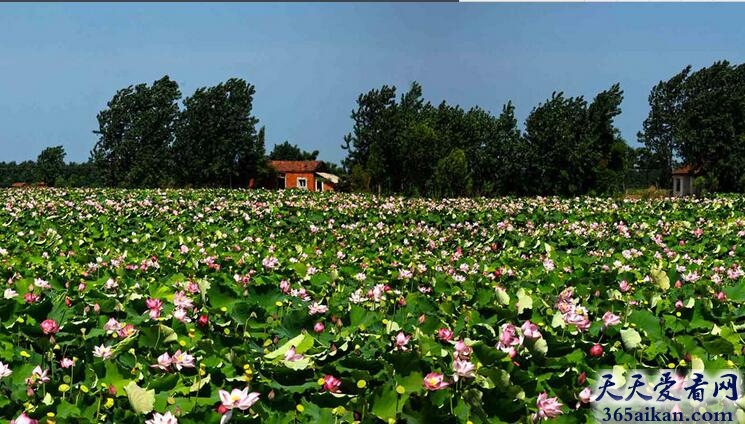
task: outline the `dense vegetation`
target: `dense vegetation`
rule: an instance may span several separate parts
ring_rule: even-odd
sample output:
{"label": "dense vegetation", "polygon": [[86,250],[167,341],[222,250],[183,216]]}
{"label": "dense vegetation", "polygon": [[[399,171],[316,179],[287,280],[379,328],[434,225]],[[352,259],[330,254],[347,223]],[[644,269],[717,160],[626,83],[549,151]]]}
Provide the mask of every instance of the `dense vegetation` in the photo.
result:
{"label": "dense vegetation", "polygon": [[741,197],[620,202],[597,198],[467,199],[436,201],[346,194],[228,190],[153,191],[40,189],[2,191],[0,266],[5,287],[0,306],[0,417],[40,419],[42,423],[216,423],[221,422],[300,423],[360,422],[367,423],[527,423],[538,417],[558,423],[586,423],[591,413],[588,403],[598,369],[615,367],[616,372],[636,368],[717,369],[742,367],[745,296],[741,258],[745,256],[745,200]]}
{"label": "dense vegetation", "polygon": [[[497,117],[477,106],[467,111],[443,101],[436,106],[423,99],[422,87],[416,82],[398,98],[396,87],[386,85],[359,96],[352,118],[354,126],[342,145],[347,154],[342,168],[329,163],[326,168],[345,177],[339,189],[380,193],[445,197],[460,196],[613,194],[651,185],[669,189],[671,168],[686,162],[701,172],[697,184],[708,191],[745,192],[745,66],[722,62],[693,72],[690,67],[654,87],[649,97],[650,111],[637,138],[645,146],[634,150],[621,137],[613,121],[621,112],[623,92],[617,83],[594,96],[592,101],[558,92],[532,110],[521,131],[514,115],[515,107],[509,101]],[[181,94],[177,83],[166,76],[150,85],[142,84],[119,90],[99,115],[98,141],[88,163],[65,165],[62,147],[47,148],[35,162],[0,163],[0,185],[7,186],[16,181],[44,181],[47,185],[131,187],[246,187],[251,179],[258,185],[275,180],[266,160],[317,160],[319,151],[306,152],[286,140],[265,153],[265,129],[251,112],[255,87],[241,79],[232,79],[213,87],[202,87],[180,104]]]}

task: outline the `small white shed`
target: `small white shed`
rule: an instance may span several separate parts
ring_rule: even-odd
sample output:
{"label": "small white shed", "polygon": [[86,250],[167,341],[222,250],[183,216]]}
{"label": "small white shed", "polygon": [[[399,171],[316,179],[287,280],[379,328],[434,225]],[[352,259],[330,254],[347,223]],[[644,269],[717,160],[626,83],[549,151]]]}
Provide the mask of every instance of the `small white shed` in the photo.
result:
{"label": "small white shed", "polygon": [[698,194],[698,190],[694,186],[694,181],[696,177],[700,175],[700,169],[692,167],[691,165],[685,165],[674,170],[672,174],[672,180],[673,184],[672,191],[674,196],[686,196]]}

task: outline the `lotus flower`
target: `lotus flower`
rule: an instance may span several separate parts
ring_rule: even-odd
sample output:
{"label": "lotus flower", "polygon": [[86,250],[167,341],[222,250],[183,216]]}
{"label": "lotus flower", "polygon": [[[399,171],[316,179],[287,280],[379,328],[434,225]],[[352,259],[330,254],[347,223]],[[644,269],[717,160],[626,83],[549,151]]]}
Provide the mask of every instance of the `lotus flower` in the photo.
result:
{"label": "lotus flower", "polygon": [[223,406],[228,410],[236,409],[245,410],[250,408],[258,401],[260,394],[256,392],[249,393],[248,386],[242,390],[234,389],[229,393],[224,390],[219,390],[219,396]]}
{"label": "lotus flower", "polygon": [[325,375],[323,378],[323,385],[322,387],[324,391],[328,391],[332,393],[337,393],[340,391],[341,381],[332,375]]}
{"label": "lotus flower", "polygon": [[608,327],[609,326],[616,325],[621,323],[620,318],[620,317],[616,315],[609,311],[606,311],[602,318],[604,325]]}
{"label": "lotus flower", "polygon": [[409,350],[408,349],[407,345],[411,338],[411,336],[407,336],[404,332],[401,331],[396,335],[395,340],[395,350],[405,351]]}
{"label": "lotus flower", "polygon": [[423,384],[426,389],[432,391],[440,390],[446,388],[450,384],[444,381],[444,375],[436,372],[431,372],[424,377]]}
{"label": "lotus flower", "polygon": [[546,392],[544,392],[538,395],[537,402],[537,406],[539,410],[537,414],[539,418],[546,419],[553,418],[557,416],[562,414],[561,407],[564,405],[559,402],[557,397],[549,398]]}
{"label": "lotus flower", "polygon": [[542,337],[542,335],[539,330],[537,325],[528,320],[521,327],[522,332],[525,337],[529,339],[538,339]]}
{"label": "lotus flower", "polygon": [[176,417],[172,415],[170,411],[169,411],[164,414],[154,413],[151,419],[145,421],[145,424],[178,424],[178,421]]}
{"label": "lotus flower", "polygon": [[157,364],[151,365],[152,368],[158,368],[162,370],[167,371],[169,368],[172,362],[172,360],[170,356],[167,352],[165,352],[157,358]]}
{"label": "lotus flower", "polygon": [[296,353],[296,349],[295,346],[291,346],[285,354],[284,356],[284,360],[287,361],[292,362],[297,361],[303,358],[303,355],[301,354]]}
{"label": "lotus flower", "polygon": [[175,366],[176,369],[180,371],[183,368],[195,368],[195,361],[194,363],[195,358],[191,355],[185,352],[182,352],[179,348],[174,354],[171,358],[171,364]]}
{"label": "lotus flower", "polygon": [[6,377],[10,376],[12,373],[12,369],[11,371],[7,364],[3,364],[1,361],[0,363],[0,379]]}
{"label": "lotus flower", "polygon": [[52,319],[46,319],[40,324],[42,331],[45,335],[53,335],[57,333],[59,331],[60,327],[58,323],[54,320]]}
{"label": "lotus flower", "polygon": [[10,420],[10,424],[38,424],[38,420],[37,420],[30,418],[24,411],[19,417],[14,420]]}
{"label": "lotus flower", "polygon": [[454,333],[449,329],[445,328],[442,328],[438,329],[438,337],[441,341],[448,342],[452,340],[454,336]]}
{"label": "lotus flower", "polygon": [[93,354],[95,357],[99,357],[105,360],[110,358],[113,354],[113,351],[111,347],[102,344],[98,346],[95,346],[94,349]]}
{"label": "lotus flower", "polygon": [[475,377],[475,366],[472,362],[465,360],[460,360],[456,359],[453,363],[453,368],[454,374],[453,378],[457,383],[459,377],[470,378]]}

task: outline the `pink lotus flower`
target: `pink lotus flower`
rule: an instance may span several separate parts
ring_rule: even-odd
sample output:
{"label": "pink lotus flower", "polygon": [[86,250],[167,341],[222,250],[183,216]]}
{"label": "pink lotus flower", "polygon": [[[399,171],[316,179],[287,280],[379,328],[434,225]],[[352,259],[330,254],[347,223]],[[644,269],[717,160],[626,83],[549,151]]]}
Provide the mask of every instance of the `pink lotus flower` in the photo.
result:
{"label": "pink lotus flower", "polygon": [[407,345],[411,338],[411,336],[407,336],[404,332],[401,331],[396,335],[395,340],[395,350],[405,351],[409,350],[408,349]]}
{"label": "pink lotus flower", "polygon": [[163,304],[162,300],[150,298],[146,300],[146,305],[149,310],[149,314],[152,319],[157,319],[160,315],[162,310]]}
{"label": "pink lotus flower", "polygon": [[322,388],[324,391],[328,391],[332,393],[337,393],[340,391],[341,381],[332,375],[324,375]]}
{"label": "pink lotus flower", "polygon": [[427,390],[434,391],[443,389],[449,386],[449,383],[444,381],[444,375],[439,373],[431,372],[425,376],[423,381],[423,385]]}
{"label": "pink lotus flower", "polygon": [[170,411],[169,411],[164,414],[154,413],[151,419],[145,421],[145,424],[178,424],[178,421],[176,417],[172,415]]}
{"label": "pink lotus flower", "polygon": [[291,346],[285,354],[284,356],[284,360],[287,361],[292,362],[297,361],[303,358],[305,356],[304,355],[296,353],[296,349],[295,346]]}
{"label": "pink lotus flower", "polygon": [[10,420],[10,424],[38,424],[39,421],[31,418],[24,412],[19,417],[14,420]]}
{"label": "pink lotus flower", "polygon": [[60,327],[58,323],[54,320],[52,319],[46,319],[40,324],[42,331],[45,335],[53,335],[57,333],[59,331]]}
{"label": "pink lotus flower", "polygon": [[235,409],[246,410],[250,408],[258,401],[260,394],[256,392],[249,393],[248,386],[242,390],[234,389],[229,393],[224,390],[219,390],[219,396],[222,403],[222,406],[229,410]]}
{"label": "pink lotus flower", "polygon": [[191,355],[185,352],[182,352],[179,348],[174,354],[171,359],[171,364],[175,366],[176,369],[180,371],[183,368],[195,368],[195,361],[194,363],[195,358]]}
{"label": "pink lotus flower", "polygon": [[465,360],[461,360],[455,359],[453,363],[453,368],[454,374],[453,378],[457,383],[459,377],[470,378],[475,377],[475,366],[472,362]]}
{"label": "pink lotus flower", "polygon": [[629,291],[631,288],[630,284],[625,280],[623,280],[619,283],[619,287],[621,291],[621,292],[625,293]]}
{"label": "pink lotus flower", "polygon": [[608,311],[603,315],[602,319],[604,323],[604,325],[608,327],[609,326],[616,325],[621,323],[620,318],[620,317],[616,315],[609,311]]}
{"label": "pink lotus flower", "polygon": [[455,358],[463,360],[468,360],[472,352],[472,347],[468,346],[462,339],[456,342],[454,347],[455,349]]}
{"label": "pink lotus flower", "polygon": [[158,368],[167,372],[172,362],[172,358],[170,356],[167,352],[165,352],[157,358],[157,364],[149,365],[153,368]]}
{"label": "pink lotus flower", "polygon": [[437,334],[439,339],[444,342],[448,342],[452,340],[454,336],[454,334],[450,329],[444,328],[439,328]]}
{"label": "pink lotus flower", "polygon": [[32,371],[32,373],[30,377],[26,379],[26,384],[30,386],[35,384],[42,383],[46,383],[50,381],[49,373],[49,369],[42,370],[40,366],[36,366]]}
{"label": "pink lotus flower", "polygon": [[580,392],[579,396],[580,404],[577,405],[578,408],[581,404],[586,404],[590,402],[592,393],[591,388],[587,387]]}
{"label": "pink lotus flower", "polygon": [[531,339],[538,339],[542,337],[542,335],[539,330],[537,325],[527,320],[521,327],[522,332],[525,337]]}
{"label": "pink lotus flower", "polygon": [[588,330],[591,325],[587,312],[585,308],[580,306],[577,306],[572,310],[564,314],[563,318],[566,323],[571,325],[575,325],[580,331],[584,331]]}
{"label": "pink lotus flower", "polygon": [[517,353],[516,347],[522,346],[523,338],[517,334],[517,328],[511,323],[502,324],[501,331],[500,340],[496,347],[506,353],[513,359]]}
{"label": "pink lotus flower", "polygon": [[281,293],[287,294],[290,292],[291,288],[291,284],[286,280],[282,280],[279,285],[280,289],[283,292]]}
{"label": "pink lotus flower", "polygon": [[113,350],[108,346],[102,344],[94,347],[93,356],[98,357],[99,357],[105,360],[110,358],[113,354]]}
{"label": "pink lotus flower", "polygon": [[310,305],[309,306],[309,312],[311,315],[320,314],[326,313],[328,310],[328,306],[321,304],[317,302],[315,302]]}
{"label": "pink lotus flower", "polygon": [[117,333],[119,337],[124,338],[134,335],[137,331],[135,327],[131,324],[127,324],[122,328]]}
{"label": "pink lotus flower", "polygon": [[74,365],[74,361],[72,359],[65,357],[60,360],[60,366],[65,369],[66,369]]}
{"label": "pink lotus flower", "polygon": [[110,332],[117,332],[123,328],[123,324],[122,324],[112,317],[106,323],[103,327],[105,331]]}
{"label": "pink lotus flower", "polygon": [[553,418],[557,416],[562,414],[561,408],[562,404],[559,402],[557,397],[549,398],[546,392],[544,392],[538,395],[537,402],[537,406],[539,410],[537,414],[539,418],[546,419]]}
{"label": "pink lotus flower", "polygon": [[174,318],[183,323],[186,323],[191,322],[191,318],[188,317],[188,311],[185,309],[180,308],[176,308],[173,312],[173,318]]}
{"label": "pink lotus flower", "polygon": [[317,322],[314,326],[313,328],[314,332],[318,333],[322,333],[324,331],[325,327],[323,323],[321,322]]}
{"label": "pink lotus flower", "polygon": [[184,291],[181,291],[174,294],[173,302],[175,307],[183,309],[189,309],[193,308],[193,301],[186,295]]}

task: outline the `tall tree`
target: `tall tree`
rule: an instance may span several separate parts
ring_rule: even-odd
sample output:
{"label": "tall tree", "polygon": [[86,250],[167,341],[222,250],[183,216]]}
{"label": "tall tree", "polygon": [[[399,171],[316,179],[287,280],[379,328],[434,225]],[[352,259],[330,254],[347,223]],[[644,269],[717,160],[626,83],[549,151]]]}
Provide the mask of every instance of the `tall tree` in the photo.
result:
{"label": "tall tree", "polygon": [[728,192],[745,192],[745,65],[732,66],[728,61],[721,61],[693,73],[685,80],[681,92],[679,119],[673,133],[675,146],[684,162],[701,168],[709,189]]}
{"label": "tall tree", "polygon": [[225,82],[213,87],[197,89],[195,93],[184,100],[184,108],[179,117],[173,151],[178,182],[185,185],[198,186],[246,186],[251,178],[255,178],[258,174],[265,154],[263,144],[259,143],[256,128],[258,121],[252,114],[252,105],[255,88],[242,79],[232,78]]}
{"label": "tall tree", "polygon": [[391,154],[393,148],[397,126],[393,124],[396,122],[396,88],[385,85],[378,90],[372,90],[365,94],[359,96],[357,102],[358,108],[353,111],[351,116],[354,121],[353,132],[345,136],[342,148],[348,152],[343,164],[346,170],[351,171],[356,165],[360,165],[369,179],[370,186],[380,192],[385,191],[390,193],[392,186],[389,171],[398,164],[392,162],[389,158],[397,156]]}
{"label": "tall tree", "polygon": [[166,76],[149,86],[142,84],[119,90],[108,103],[107,108],[98,114],[99,129],[93,132],[100,136],[92,152],[92,159],[102,174],[106,184],[110,186],[137,187],[156,187],[169,184],[170,180],[170,147],[173,141],[173,132],[178,112],[177,102],[181,95],[177,83]]}
{"label": "tall tree", "polygon": [[531,190],[532,194],[542,194],[576,195],[586,192],[591,168],[586,164],[588,122],[586,101],[581,97],[564,97],[563,93],[553,93],[552,97],[545,103],[535,107],[526,120],[526,138],[529,164],[528,177],[534,184]]}
{"label": "tall tree", "polygon": [[588,107],[589,130],[586,154],[586,166],[592,167],[592,172],[587,188],[597,194],[609,194],[623,191],[624,171],[628,165],[627,160],[628,153],[626,143],[621,139],[620,132],[614,125],[614,118],[621,114],[621,104],[623,100],[623,92],[617,82],[609,89],[599,93]]}
{"label": "tall tree", "polygon": [[38,178],[47,185],[51,186],[55,186],[59,179],[62,177],[65,170],[65,163],[64,159],[66,154],[62,146],[46,147],[38,156],[36,163]]}
{"label": "tall tree", "polygon": [[675,130],[678,121],[683,100],[681,94],[683,86],[692,68],[688,66],[679,73],[667,81],[660,81],[652,90],[648,99],[650,107],[650,111],[643,124],[643,130],[637,136],[639,141],[647,148],[650,155],[646,156],[645,166],[649,169],[659,169],[655,173],[660,177],[654,182],[660,187],[670,187],[671,181],[671,172],[674,166],[676,154],[675,141]]}

